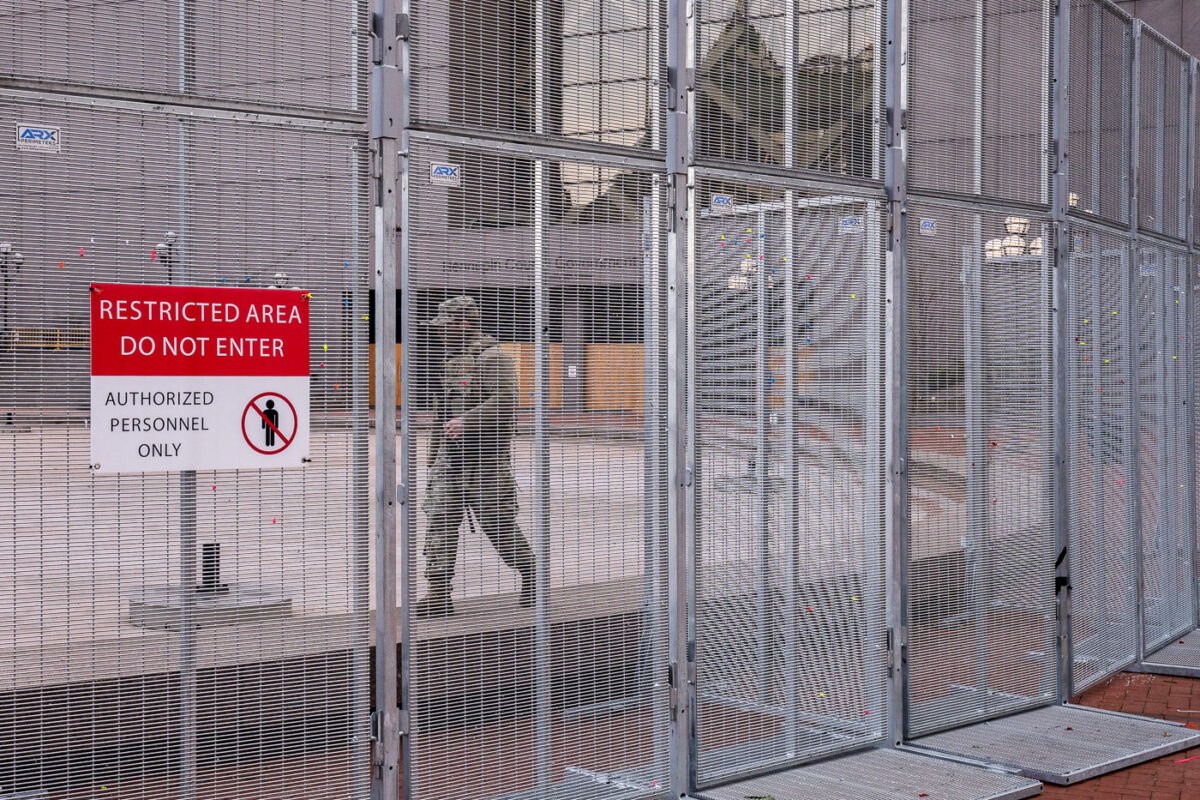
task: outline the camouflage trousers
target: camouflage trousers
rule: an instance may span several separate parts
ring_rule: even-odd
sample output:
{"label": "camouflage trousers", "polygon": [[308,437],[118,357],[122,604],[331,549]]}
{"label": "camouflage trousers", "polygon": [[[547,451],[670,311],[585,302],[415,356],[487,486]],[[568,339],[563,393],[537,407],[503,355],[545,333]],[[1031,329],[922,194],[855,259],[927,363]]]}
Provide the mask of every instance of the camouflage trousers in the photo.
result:
{"label": "camouflage trousers", "polygon": [[428,519],[428,528],[424,548],[426,563],[425,573],[430,582],[449,582],[454,576],[459,532],[464,517],[470,510],[506,566],[523,573],[534,566],[534,554],[515,521],[518,512],[517,485],[507,458],[453,465],[445,455],[439,455],[430,470],[422,507]]}

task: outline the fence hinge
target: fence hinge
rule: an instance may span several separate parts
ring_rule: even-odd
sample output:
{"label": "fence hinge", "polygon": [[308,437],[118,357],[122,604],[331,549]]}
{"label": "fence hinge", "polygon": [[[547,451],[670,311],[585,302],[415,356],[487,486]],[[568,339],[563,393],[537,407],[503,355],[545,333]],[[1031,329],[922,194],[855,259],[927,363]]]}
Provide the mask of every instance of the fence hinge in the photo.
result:
{"label": "fence hinge", "polygon": [[396,16],[396,28],[398,40],[408,41],[411,34],[411,18],[409,14],[405,13],[398,13]]}
{"label": "fence hinge", "polygon": [[398,708],[398,735],[402,739],[410,734],[410,715],[408,709],[404,708]]}
{"label": "fence hinge", "polygon": [[381,720],[380,714],[376,711],[370,712],[370,735],[372,759],[373,765],[382,765],[383,761],[381,742],[382,737],[380,732]]}

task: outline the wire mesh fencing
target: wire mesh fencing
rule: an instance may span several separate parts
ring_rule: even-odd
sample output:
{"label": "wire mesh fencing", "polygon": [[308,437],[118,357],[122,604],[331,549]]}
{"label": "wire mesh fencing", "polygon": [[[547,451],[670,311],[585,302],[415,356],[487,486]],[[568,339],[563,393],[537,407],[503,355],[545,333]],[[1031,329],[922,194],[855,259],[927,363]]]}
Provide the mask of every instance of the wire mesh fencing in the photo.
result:
{"label": "wire mesh fencing", "polygon": [[[907,614],[909,659],[907,734],[912,737],[1053,700],[1055,671],[1052,509],[1050,231],[1046,218],[1005,215],[923,202],[912,206],[908,295],[909,513]],[[1021,252],[989,250],[988,244],[1008,229],[1008,236],[1031,237]]]}
{"label": "wire mesh fencing", "polygon": [[1068,325],[1069,364],[1068,383],[1071,552],[1073,572],[1079,576],[1072,595],[1073,686],[1078,692],[1138,658],[1138,572],[1141,568],[1134,516],[1134,420],[1130,351],[1131,344],[1130,281],[1133,246],[1128,238],[1080,223],[1071,225]]}
{"label": "wire mesh fencing", "polygon": [[[417,457],[410,551],[415,576],[403,593],[410,618],[412,797],[636,797],[657,794],[666,783],[665,691],[667,612],[663,419],[665,382],[661,180],[651,173],[562,160],[532,159],[505,149],[449,148],[431,141],[413,149],[414,201],[423,213],[413,221],[407,299],[413,324],[404,334],[410,438],[404,443]],[[460,186],[441,186],[427,180],[430,164],[448,160],[463,164]],[[563,208],[554,187],[567,172],[582,192]],[[465,419],[465,431],[455,432],[453,420]],[[577,178],[592,169],[593,186]]]}
{"label": "wire mesh fencing", "polygon": [[1114,7],[1092,0],[1077,0],[1071,5],[1069,55],[1070,83],[1068,130],[1071,155],[1068,204],[1070,213],[1092,215],[1107,221],[1116,227],[1129,225],[1132,174],[1131,137],[1133,24]]}
{"label": "wire mesh fencing", "polygon": [[[171,798],[284,796],[365,797],[369,793],[369,598],[367,394],[367,147],[360,128],[365,117],[365,5],[164,3],[7,4],[2,11],[0,115],[10,139],[0,151],[0,265],[3,269],[3,335],[0,355],[0,729],[0,796]],[[92,283],[141,284],[304,292],[312,320],[305,352],[311,390],[308,463],[301,469],[102,472],[89,456]],[[163,420],[156,409],[129,406],[117,422],[145,432]],[[72,58],[52,55],[66,45]]]}
{"label": "wire mesh fencing", "polygon": [[1188,94],[1190,62],[1186,54],[1153,30],[1143,27],[1138,64],[1139,104],[1137,123],[1140,127],[1138,206],[1139,229],[1178,239],[1186,239],[1187,165]]}
{"label": "wire mesh fencing", "polygon": [[1194,540],[1188,524],[1188,484],[1180,478],[1186,457],[1186,412],[1181,381],[1186,381],[1186,293],[1184,289],[1186,257],[1175,248],[1143,240],[1138,246],[1137,312],[1139,325],[1137,375],[1140,464],[1140,494],[1142,565],[1142,603],[1144,648],[1148,653],[1194,625],[1194,601],[1190,593],[1191,555]]}
{"label": "wire mesh fencing", "polygon": [[700,781],[709,782],[757,768],[809,759],[878,741],[886,729],[882,448],[882,253],[880,200],[844,195],[808,195],[705,177],[697,194],[709,198],[695,225],[695,392],[697,457],[696,545],[697,761]]}
{"label": "wire mesh fencing", "polygon": [[[382,766],[403,772],[403,797],[568,800],[663,798],[1065,700],[1195,626],[1194,241],[1196,61],[1105,0],[896,0],[612,0],[401,3],[390,43],[361,0],[333,6],[183,0],[0,9],[0,118],[17,136],[0,150],[3,334],[0,345],[0,617],[0,796],[245,797],[366,797]],[[299,289],[311,295],[311,459],[302,469],[99,474],[89,462],[90,282]],[[371,711],[369,554],[370,406],[398,407],[400,486],[376,486],[379,508],[398,498],[397,565],[397,599],[374,618],[399,638],[397,673],[373,676],[401,694],[395,731]],[[401,198],[397,231],[374,228],[379,253],[396,237],[399,323],[394,341],[380,339],[367,255],[371,196]],[[404,53],[401,74],[377,80],[375,123],[366,115],[369,58],[392,45]],[[401,120],[398,186],[381,187],[382,119]],[[197,564],[228,594],[196,600]],[[391,393],[380,349],[394,348],[402,379]],[[394,735],[404,758],[385,766],[380,745]]]}

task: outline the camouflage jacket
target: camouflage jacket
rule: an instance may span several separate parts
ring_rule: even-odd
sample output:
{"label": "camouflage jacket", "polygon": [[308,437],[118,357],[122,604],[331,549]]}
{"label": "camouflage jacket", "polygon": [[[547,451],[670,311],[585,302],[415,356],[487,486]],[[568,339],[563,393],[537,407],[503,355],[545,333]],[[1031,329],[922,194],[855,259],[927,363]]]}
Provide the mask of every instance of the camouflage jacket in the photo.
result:
{"label": "camouflage jacket", "polygon": [[[486,459],[507,458],[515,425],[518,384],[516,368],[512,357],[489,336],[479,335],[462,350],[450,356],[444,363],[436,400],[435,424],[430,455],[431,464],[443,452],[453,461],[475,462]],[[458,417],[464,420],[465,430],[463,436],[456,440],[445,439],[442,427],[447,421]]]}

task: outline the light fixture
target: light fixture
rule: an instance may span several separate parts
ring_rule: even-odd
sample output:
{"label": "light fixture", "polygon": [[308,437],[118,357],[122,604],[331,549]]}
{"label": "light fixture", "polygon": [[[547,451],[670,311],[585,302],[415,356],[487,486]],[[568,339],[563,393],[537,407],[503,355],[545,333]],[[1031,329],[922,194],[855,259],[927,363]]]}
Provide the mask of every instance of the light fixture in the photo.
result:
{"label": "light fixture", "polygon": [[1036,237],[1030,241],[1027,247],[1027,254],[1035,256],[1039,256],[1043,255],[1043,241],[1042,237]]}
{"label": "light fixture", "polygon": [[746,290],[750,288],[750,280],[748,276],[743,274],[735,274],[728,279],[728,288],[732,290]]}
{"label": "light fixture", "polygon": [[1078,193],[1070,192],[1068,197],[1068,201],[1069,207],[1074,208],[1078,207],[1079,203],[1079,197]]}
{"label": "light fixture", "polygon": [[1007,257],[1011,257],[1024,255],[1026,250],[1026,244],[1023,236],[1014,234],[1006,237],[1002,240],[1002,245],[1003,255]]}
{"label": "light fixture", "polygon": [[747,276],[756,274],[757,270],[757,264],[752,258],[747,258],[742,261],[740,268],[742,274]]}
{"label": "light fixture", "polygon": [[1012,216],[1007,216],[1004,221],[1005,231],[1011,235],[1022,236],[1022,237],[1028,233],[1030,225],[1030,221],[1028,217]]}
{"label": "light fixture", "polygon": [[995,238],[986,242],[984,247],[985,257],[988,259],[994,259],[1003,257],[1004,253],[1003,240],[999,238]]}

